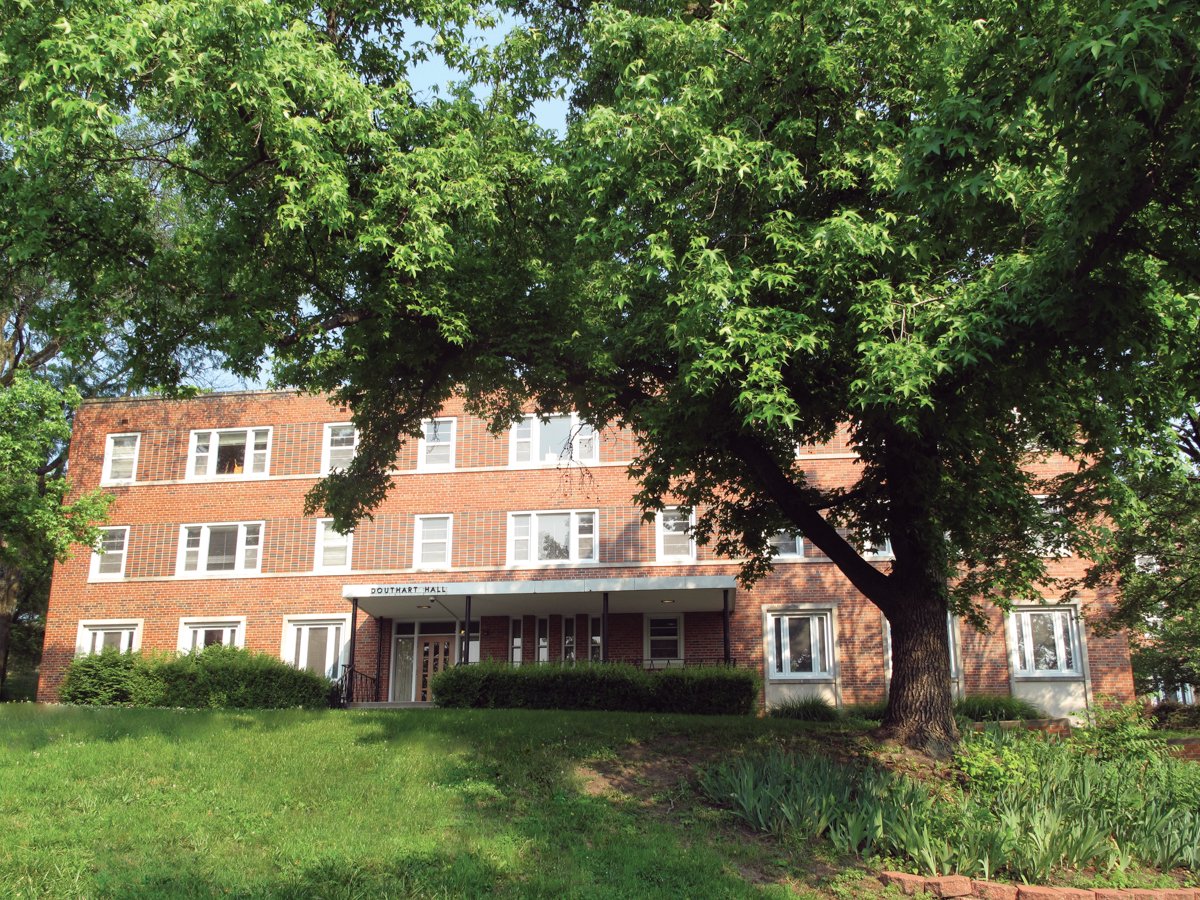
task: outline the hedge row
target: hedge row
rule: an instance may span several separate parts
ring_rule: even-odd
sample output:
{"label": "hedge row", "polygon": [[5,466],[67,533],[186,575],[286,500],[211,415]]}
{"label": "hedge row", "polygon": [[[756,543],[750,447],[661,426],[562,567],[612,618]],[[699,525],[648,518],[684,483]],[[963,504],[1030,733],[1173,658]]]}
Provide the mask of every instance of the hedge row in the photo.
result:
{"label": "hedge row", "polygon": [[196,708],[259,708],[330,707],[334,685],[329,679],[311,672],[294,668],[273,655],[216,644],[201,651],[185,654],[144,654],[139,651],[121,653],[112,648],[71,661],[58,695],[62,701],[84,705],[119,705]]}
{"label": "hedge row", "polygon": [[460,708],[509,708],[751,715],[755,710],[760,689],[760,678],[753,669],[721,666],[672,668],[652,672],[632,665],[618,663],[569,666],[550,664],[513,666],[503,662],[484,661],[477,664],[448,668],[432,678],[431,689],[438,706]]}

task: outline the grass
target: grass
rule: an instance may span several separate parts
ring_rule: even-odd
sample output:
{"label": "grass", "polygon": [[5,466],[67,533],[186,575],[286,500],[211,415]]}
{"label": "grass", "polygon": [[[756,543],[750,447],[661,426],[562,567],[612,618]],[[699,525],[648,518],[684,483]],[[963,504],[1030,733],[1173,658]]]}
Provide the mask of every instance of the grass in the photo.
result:
{"label": "grass", "polygon": [[0,898],[380,898],[777,898],[838,896],[854,878],[864,879],[857,895],[877,893],[866,873],[838,874],[825,890],[822,879],[840,868],[809,847],[747,835],[726,814],[702,802],[685,781],[631,784],[628,791],[597,791],[580,771],[610,770],[616,784],[629,750],[662,742],[698,758],[784,741],[858,738],[827,726],[768,719],[496,710],[302,711],[195,711],[96,709],[18,705],[0,708]]}

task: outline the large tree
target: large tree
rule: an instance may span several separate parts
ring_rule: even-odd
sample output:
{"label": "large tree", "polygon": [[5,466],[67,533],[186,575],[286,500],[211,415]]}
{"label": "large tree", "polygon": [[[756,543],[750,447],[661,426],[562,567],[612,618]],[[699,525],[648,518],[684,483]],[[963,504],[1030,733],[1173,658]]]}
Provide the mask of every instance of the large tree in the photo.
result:
{"label": "large tree", "polygon": [[[1126,11],[1101,2],[905,7],[886,2],[702,3],[590,9],[575,4],[515,3],[539,28],[518,28],[500,50],[471,52],[460,40],[469,5],[127,2],[75,2],[70,6],[4,4],[4,141],[13,229],[35,229],[25,253],[42,254],[62,228],[38,230],[44,207],[88,240],[74,283],[125,277],[189,304],[146,309],[138,371],[168,379],[178,339],[212,343],[249,374],[271,353],[279,384],[334,392],[363,430],[361,450],[349,472],[326,479],[309,498],[347,526],[368,514],[387,489],[397,448],[456,390],[503,428],[525,401],[635,428],[642,444],[634,469],[648,510],[677,499],[700,510],[698,535],[746,562],[748,581],[769,567],[768,536],[800,529],[891,621],[895,663],[885,732],[922,747],[953,743],[945,621],[948,610],[974,617],[982,595],[1002,604],[1053,589],[1046,538],[1089,552],[1103,539],[1094,514],[1115,502],[1112,455],[1186,396],[1195,344],[1196,4],[1142,0]],[[410,16],[436,25],[441,50],[491,87],[483,101],[464,91],[418,103],[404,79],[410,59],[400,39]],[[829,440],[843,424],[862,462],[852,486],[810,484],[795,463],[795,444]],[[528,122],[528,102],[569,68],[577,86],[571,131],[558,143]],[[139,226],[155,201],[137,179],[146,164],[170,180],[186,211],[167,243]],[[88,171],[78,205],[45,194],[42,179]],[[1031,464],[1053,453],[1076,463],[1068,477],[1040,480]],[[896,560],[884,570],[862,559],[861,547],[890,536]]]}

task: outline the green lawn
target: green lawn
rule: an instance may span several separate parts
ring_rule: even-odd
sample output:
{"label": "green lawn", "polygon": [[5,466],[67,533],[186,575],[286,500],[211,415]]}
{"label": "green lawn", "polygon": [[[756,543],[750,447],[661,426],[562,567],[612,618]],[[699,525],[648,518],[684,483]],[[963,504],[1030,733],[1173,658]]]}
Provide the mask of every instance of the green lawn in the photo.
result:
{"label": "green lawn", "polygon": [[590,790],[576,770],[588,760],[599,767],[633,745],[665,740],[713,754],[804,732],[803,723],[741,718],[475,710],[204,712],[65,708],[15,705],[0,708],[0,897],[179,898],[195,897],[364,898],[450,897],[593,898],[793,898],[788,872],[813,863],[809,849],[741,835],[725,813],[711,809],[683,788],[670,800],[670,814],[634,795]]}

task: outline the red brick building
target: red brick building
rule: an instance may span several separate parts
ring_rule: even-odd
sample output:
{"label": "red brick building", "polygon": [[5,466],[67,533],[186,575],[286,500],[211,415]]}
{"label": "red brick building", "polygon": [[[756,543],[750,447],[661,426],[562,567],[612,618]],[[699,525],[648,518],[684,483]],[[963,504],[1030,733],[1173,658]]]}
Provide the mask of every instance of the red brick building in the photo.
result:
{"label": "red brick building", "polygon": [[[764,673],[766,702],[819,693],[840,705],[883,699],[890,666],[887,627],[882,617],[811,544],[794,534],[776,537],[776,571],[749,591],[736,587],[737,564],[694,545],[680,516],[670,511],[644,523],[625,470],[634,452],[629,433],[594,432],[571,417],[527,418],[499,438],[487,433],[486,423],[450,404],[398,458],[393,487],[385,503],[350,536],[338,535],[320,518],[303,516],[303,497],[319,477],[351,459],[357,438],[347,413],[318,398],[277,391],[209,395],[186,401],[136,399],[87,402],[76,413],[71,469],[76,490],[102,488],[116,496],[100,553],[82,553],[57,567],[51,597],[38,699],[53,700],[69,659],[104,647],[187,650],[217,642],[249,647],[337,676],[353,665],[355,700],[426,701],[428,675],[461,657],[465,627],[470,660],[491,657],[515,661],[617,659],[657,666],[731,659]],[[950,620],[955,692],[1025,695],[1055,715],[1082,709],[1098,694],[1133,696],[1127,642],[1090,633],[1077,603],[991,612],[992,632],[983,636]],[[845,443],[801,449],[799,462],[818,484],[844,483],[853,478],[855,455]],[[875,554],[880,566],[889,565],[886,546]]]}

